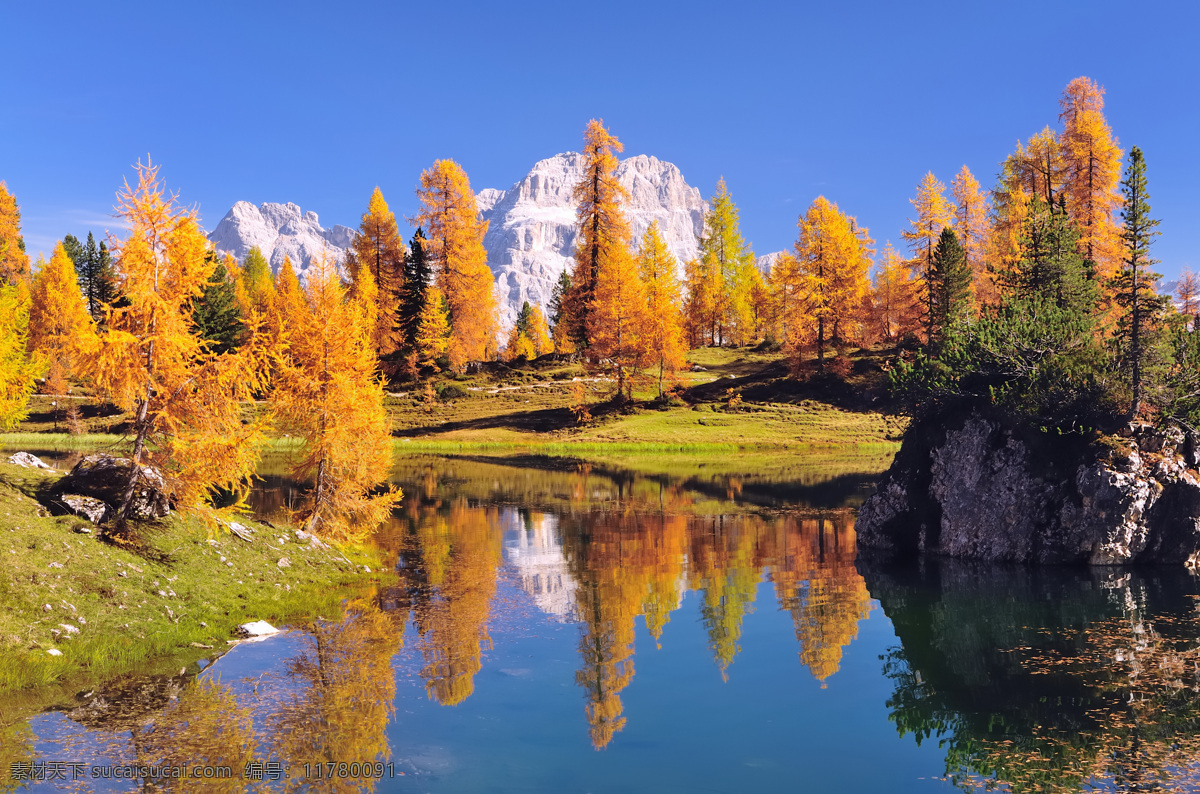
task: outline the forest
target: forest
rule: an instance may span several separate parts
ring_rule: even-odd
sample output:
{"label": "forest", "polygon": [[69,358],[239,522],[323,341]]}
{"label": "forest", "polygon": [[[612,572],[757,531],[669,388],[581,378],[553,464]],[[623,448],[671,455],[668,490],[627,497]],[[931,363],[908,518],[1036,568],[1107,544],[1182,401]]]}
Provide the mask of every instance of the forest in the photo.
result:
{"label": "forest", "polygon": [[[1048,125],[1001,160],[994,186],[987,190],[964,164],[948,187],[930,171],[917,183],[909,226],[881,248],[850,212],[821,195],[798,217],[796,242],[763,272],[739,230],[739,211],[722,179],[709,203],[698,259],[677,263],[655,224],[635,241],[624,207],[626,192],[615,176],[622,143],[597,119],[588,124],[583,137],[584,177],[574,189],[578,234],[572,270],[562,273],[549,306],[526,305],[504,338],[475,197],[464,169],[452,159],[439,159],[419,176],[416,227],[407,244],[380,189],[371,194],[354,242],[343,261],[286,262],[275,273],[257,248],[240,261],[212,250],[195,213],[168,191],[148,160],[118,192],[117,215],[128,232],[122,238],[67,237],[34,263],[25,252],[17,200],[0,181],[0,429],[14,429],[27,415],[32,394],[62,395],[79,386],[127,413],[132,475],[107,532],[122,535],[143,463],[164,473],[176,506],[205,516],[242,503],[266,440],[285,434],[300,444],[293,475],[313,484],[301,517],[307,530],[338,541],[365,537],[398,502],[402,494],[384,486],[395,432],[384,406],[390,388],[432,389],[433,378],[477,369],[483,362],[572,361],[606,385],[605,406],[679,401],[689,350],[738,347],[779,353],[794,380],[844,378],[850,371],[849,350],[879,350],[896,411],[923,415],[963,401],[981,401],[1061,432],[1102,433],[1134,420],[1194,425],[1200,417],[1200,281],[1186,269],[1172,294],[1161,293],[1152,246],[1158,222],[1150,206],[1146,155],[1136,146],[1123,150],[1104,115],[1104,89],[1083,76],[1063,89],[1056,128]],[[570,410],[582,425],[595,407],[581,388]],[[68,429],[81,427],[78,402],[71,402],[63,419]]]}

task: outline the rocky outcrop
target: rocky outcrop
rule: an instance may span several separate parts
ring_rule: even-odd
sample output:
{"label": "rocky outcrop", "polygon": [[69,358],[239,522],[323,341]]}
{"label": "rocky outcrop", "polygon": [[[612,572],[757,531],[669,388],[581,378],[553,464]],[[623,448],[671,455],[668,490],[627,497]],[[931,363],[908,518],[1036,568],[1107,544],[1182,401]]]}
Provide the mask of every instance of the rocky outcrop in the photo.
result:
{"label": "rocky outcrop", "polygon": [[310,263],[323,252],[333,260],[339,263],[357,233],[348,227],[336,225],[329,229],[321,228],[317,213],[310,211],[305,212],[296,204],[265,203],[257,207],[247,201],[238,201],[208,236],[218,251],[230,253],[240,261],[244,260],[251,247],[257,246],[268,260],[274,272],[278,273],[285,257],[289,257],[299,277],[303,281]]}
{"label": "rocky outcrop", "polygon": [[[130,475],[132,461],[105,454],[95,454],[83,458],[54,487],[56,501],[70,507],[73,513],[79,507],[78,515],[94,520],[89,513],[99,514],[100,520],[104,519],[121,504]],[[132,504],[132,517],[146,519],[163,517],[170,511],[170,502],[162,475],[148,466],[143,466]],[[94,501],[107,505],[108,511],[101,511]],[[86,497],[81,500],[73,497]]]}
{"label": "rocky outcrop", "polygon": [[1105,443],[1063,443],[1063,437],[1018,428],[1001,419],[975,412],[913,425],[893,465],[870,498],[862,506],[856,526],[859,545],[901,555],[924,553],[1001,562],[1109,565],[1142,564],[1196,564],[1200,559],[1200,487],[1191,450],[1182,433],[1143,427],[1131,428],[1127,438],[1110,439]]}
{"label": "rocky outcrop", "polygon": [[9,457],[9,463],[26,468],[37,468],[49,470],[53,468],[45,463],[39,458],[27,452],[17,452]]}
{"label": "rocky outcrop", "polygon": [[[568,152],[541,161],[521,180],[505,191],[486,189],[477,194],[477,204],[482,219],[490,223],[484,242],[501,303],[501,326],[511,328],[524,300],[548,308],[554,286],[563,271],[571,267],[577,229],[573,191],[582,177],[583,159],[580,153]],[[651,156],[641,155],[622,160],[615,173],[630,195],[625,209],[635,241],[640,239],[652,221],[658,221],[666,243],[681,265],[698,254],[698,243],[707,206],[698,189],[688,185],[677,166]]]}

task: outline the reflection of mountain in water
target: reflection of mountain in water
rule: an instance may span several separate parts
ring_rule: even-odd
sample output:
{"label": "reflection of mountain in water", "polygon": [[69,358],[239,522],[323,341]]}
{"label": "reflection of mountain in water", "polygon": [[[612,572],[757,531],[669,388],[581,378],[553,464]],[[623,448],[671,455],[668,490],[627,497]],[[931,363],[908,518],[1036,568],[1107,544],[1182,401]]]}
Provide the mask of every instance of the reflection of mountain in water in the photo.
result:
{"label": "reflection of mountain in water", "polygon": [[502,512],[502,521],[508,525],[504,547],[504,558],[517,572],[521,586],[543,612],[565,622],[574,620],[576,616],[576,582],[571,576],[565,559],[556,516],[547,514],[531,515],[511,508]]}
{"label": "reflection of mountain in water", "polygon": [[894,680],[894,693],[888,704],[900,735],[912,734],[918,743],[935,736],[947,749],[946,774],[966,789],[998,781],[1013,791],[1148,790],[1196,790],[1200,742],[1200,618],[1195,607],[1200,588],[1196,578],[1184,572],[1155,571],[1153,576],[1119,571],[1006,568],[927,559],[919,568],[885,568],[860,562],[869,589],[893,623],[901,644],[886,659],[884,672]]}

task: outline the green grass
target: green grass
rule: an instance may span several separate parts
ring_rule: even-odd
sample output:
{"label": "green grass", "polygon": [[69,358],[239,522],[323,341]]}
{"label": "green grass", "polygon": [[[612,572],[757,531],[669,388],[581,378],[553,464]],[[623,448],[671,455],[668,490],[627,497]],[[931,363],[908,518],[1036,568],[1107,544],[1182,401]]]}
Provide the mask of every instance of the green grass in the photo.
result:
{"label": "green grass", "polygon": [[[99,679],[136,667],[146,661],[192,649],[192,643],[223,648],[237,624],[260,618],[276,623],[309,616],[337,604],[345,587],[361,587],[390,574],[380,574],[377,553],[365,549],[321,550],[299,543],[285,527],[273,528],[247,520],[240,522],[257,529],[253,543],[240,540],[225,529],[173,514],[162,522],[139,526],[135,543],[123,547],[101,541],[88,522],[69,516],[51,516],[41,502],[57,474],[0,464],[0,604],[0,702],[7,697],[3,692],[44,684],[66,677]],[[80,632],[69,639],[60,624],[76,626]],[[286,556],[292,565],[280,569],[278,561]],[[60,657],[46,653],[52,647],[62,652]],[[79,528],[92,528],[92,534],[79,534]],[[193,648],[193,658],[205,651]]]}

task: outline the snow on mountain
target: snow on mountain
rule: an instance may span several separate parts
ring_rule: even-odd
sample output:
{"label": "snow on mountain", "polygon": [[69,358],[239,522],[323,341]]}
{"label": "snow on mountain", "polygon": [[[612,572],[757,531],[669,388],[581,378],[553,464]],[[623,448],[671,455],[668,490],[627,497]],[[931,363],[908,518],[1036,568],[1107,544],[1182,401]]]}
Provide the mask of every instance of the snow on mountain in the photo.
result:
{"label": "snow on mountain", "polygon": [[787,252],[785,251],[776,251],[756,257],[756,266],[764,277],[768,276],[778,259]]}
{"label": "snow on mountain", "polygon": [[[571,268],[577,228],[572,194],[583,173],[583,157],[570,151],[536,163],[529,173],[505,192],[487,188],[476,196],[482,218],[490,223],[484,242],[500,300],[501,326],[510,329],[524,301],[540,305],[548,312],[554,285],[563,271]],[[668,247],[680,262],[680,276],[684,262],[698,255],[698,241],[708,206],[697,189],[688,185],[677,166],[645,154],[621,160],[617,170],[618,179],[631,195],[625,210],[636,242],[654,220],[658,221]]]}
{"label": "snow on mountain", "polygon": [[[528,174],[507,190],[483,189],[476,196],[481,218],[490,222],[484,242],[500,301],[500,325],[505,332],[512,326],[524,301],[540,305],[548,312],[553,287],[563,271],[571,268],[577,228],[572,193],[582,176],[583,157],[571,151],[537,162]],[[258,245],[276,273],[288,255],[302,280],[311,261],[324,249],[329,256],[340,260],[357,232],[345,226],[321,227],[316,212],[304,212],[295,204],[265,203],[259,206],[239,200],[209,235],[218,251],[229,252],[242,261],[252,246]],[[621,161],[616,174],[631,196],[625,210],[636,245],[652,221],[658,221],[667,245],[678,260],[682,279],[684,262],[699,255],[698,241],[708,206],[697,189],[688,185],[676,165],[640,154]]]}
{"label": "snow on mountain", "polygon": [[208,236],[218,251],[230,253],[240,261],[244,260],[251,247],[258,246],[268,260],[274,272],[278,272],[286,255],[290,258],[299,277],[304,280],[305,272],[313,260],[324,250],[330,258],[340,261],[357,232],[345,226],[335,225],[328,230],[321,227],[317,213],[312,211],[304,212],[294,203],[265,203],[257,207],[247,201],[238,201]]}

